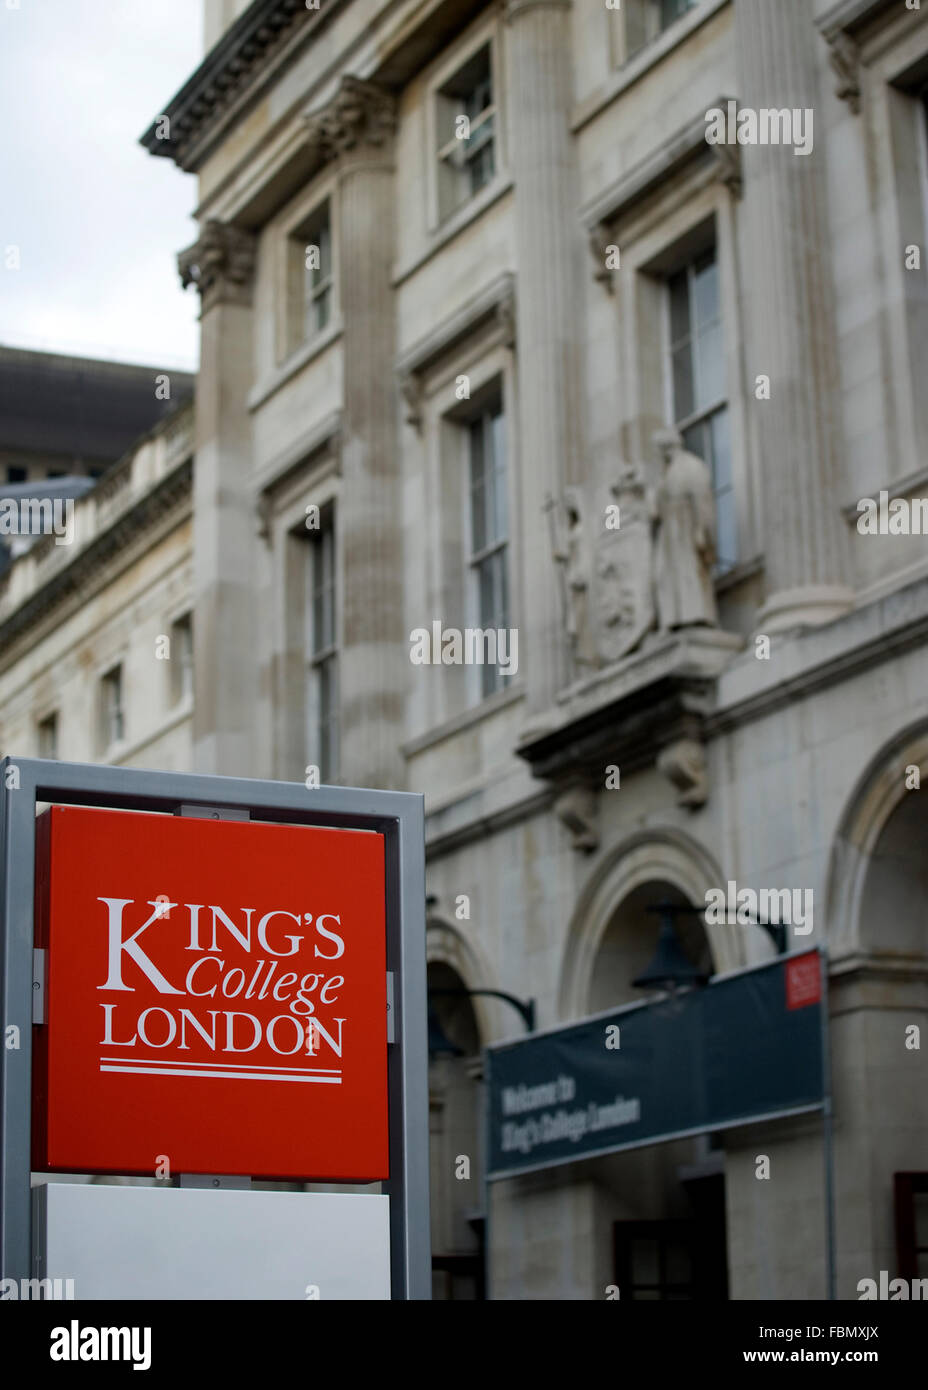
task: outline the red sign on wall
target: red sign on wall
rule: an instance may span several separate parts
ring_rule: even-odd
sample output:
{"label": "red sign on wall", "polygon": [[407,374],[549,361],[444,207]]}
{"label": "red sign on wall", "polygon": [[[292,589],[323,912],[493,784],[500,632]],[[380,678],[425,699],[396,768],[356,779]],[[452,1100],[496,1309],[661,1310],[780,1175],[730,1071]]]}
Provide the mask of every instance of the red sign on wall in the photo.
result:
{"label": "red sign on wall", "polygon": [[817,951],[786,961],[786,1006],[789,1011],[821,1002],[822,993],[820,957]]}
{"label": "red sign on wall", "polygon": [[329,1181],[375,1181],[388,1176],[384,841],[378,833],[55,806],[37,820],[36,945],[48,947],[47,1024],[35,1028],[34,1169],[157,1175],[208,1173]]}

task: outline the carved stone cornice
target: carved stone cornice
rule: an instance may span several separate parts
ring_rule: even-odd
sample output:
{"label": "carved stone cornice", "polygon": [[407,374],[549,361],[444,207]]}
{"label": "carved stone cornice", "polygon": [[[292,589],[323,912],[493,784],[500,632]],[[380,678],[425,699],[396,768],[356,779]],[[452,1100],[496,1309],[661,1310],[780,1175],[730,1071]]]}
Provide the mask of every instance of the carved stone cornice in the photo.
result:
{"label": "carved stone cornice", "polygon": [[200,290],[203,312],[218,302],[250,303],[256,252],[256,239],[253,234],[211,218],[204,224],[199,240],[178,255],[177,261],[182,287],[186,289],[192,283]]}
{"label": "carved stone cornice", "polygon": [[238,113],[287,57],[293,46],[302,43],[316,26],[328,22],[345,0],[326,0],[318,9],[308,8],[304,0],[253,0],[243,14],[235,21],[206,55],[201,64],[141,138],[140,143],[153,155],[173,159],[181,168],[196,169],[215,133]]}
{"label": "carved stone cornice", "polygon": [[321,110],[305,112],[303,118],[307,142],[315,157],[322,163],[334,161],[348,154],[384,154],[389,147],[396,125],[396,104],[393,96],[385,87],[349,74],[343,76],[335,96]]}

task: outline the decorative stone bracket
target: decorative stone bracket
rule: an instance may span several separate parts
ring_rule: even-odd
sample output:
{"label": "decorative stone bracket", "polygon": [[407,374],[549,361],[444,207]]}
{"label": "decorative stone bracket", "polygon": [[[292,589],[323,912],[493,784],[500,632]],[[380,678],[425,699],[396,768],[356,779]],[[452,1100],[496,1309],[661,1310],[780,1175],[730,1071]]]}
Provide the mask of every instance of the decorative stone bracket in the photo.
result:
{"label": "decorative stone bracket", "polygon": [[696,809],[704,805],[708,798],[708,780],[704,747],[697,739],[686,737],[677,740],[662,750],[657,759],[658,770],[667,777],[678,790],[678,805]]}
{"label": "decorative stone bracket", "polygon": [[571,848],[589,854],[599,847],[600,840],[597,811],[597,793],[588,783],[578,782],[569,786],[560,794],[555,802],[555,813],[571,834]]}
{"label": "decorative stone bracket", "polygon": [[256,255],[256,238],[252,233],[214,219],[210,219],[204,224],[198,241],[178,255],[177,262],[182,288],[194,283],[200,292],[203,312],[218,302],[250,303]]}

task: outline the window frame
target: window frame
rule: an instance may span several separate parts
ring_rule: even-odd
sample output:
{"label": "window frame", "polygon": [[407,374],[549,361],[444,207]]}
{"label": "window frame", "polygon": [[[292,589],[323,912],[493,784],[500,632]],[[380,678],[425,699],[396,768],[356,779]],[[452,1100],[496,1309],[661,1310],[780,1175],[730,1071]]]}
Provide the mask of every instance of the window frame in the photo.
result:
{"label": "window frame", "polygon": [[[171,619],[169,632],[171,657],[170,666],[170,685],[171,707],[175,708],[193,701],[194,694],[194,658],[193,608],[188,608]],[[179,665],[176,661],[178,634],[182,631],[189,632],[189,661]],[[183,673],[189,669],[189,687]]]}
{"label": "window frame", "polygon": [[[303,354],[313,354],[337,336],[341,329],[340,259],[339,250],[339,206],[335,173],[331,169],[317,180],[274,221],[270,239],[276,243],[273,278],[274,316],[276,323],[273,368],[265,374],[269,380]],[[328,221],[330,253],[330,271],[324,288],[329,295],[328,321],[311,335],[307,334],[307,312],[305,250],[311,239],[317,221],[326,211]]]}
{"label": "window frame", "polygon": [[655,468],[652,439],[655,430],[665,427],[671,415],[667,366],[669,349],[665,281],[684,261],[713,242],[717,252],[725,346],[725,382],[729,411],[732,475],[740,561],[715,584],[719,593],[754,584],[763,562],[763,537],[756,438],[751,421],[738,250],[737,199],[723,178],[719,164],[707,156],[672,171],[648,197],[619,198],[603,219],[610,240],[622,247],[622,273],[614,277],[613,364],[619,436],[629,457],[647,458],[652,479]]}
{"label": "window frame", "polygon": [[702,0],[687,0],[686,7],[667,21],[663,17],[664,6],[669,0],[634,0],[637,10],[636,21],[644,31],[644,38],[633,48],[629,45],[629,0],[624,0],[619,9],[609,11],[612,21],[611,31],[612,63],[613,68],[620,68],[633,61],[659,40],[678,23],[689,16],[702,5]]}
{"label": "window frame", "polygon": [[[434,93],[433,99],[437,104],[435,119],[436,133],[442,123],[440,116],[443,106],[447,108],[453,125],[459,115],[467,115],[470,123],[470,134],[465,142],[453,134],[437,148],[439,215],[442,222],[447,221],[493,183],[498,171],[497,133],[499,122],[492,44],[488,37],[486,42],[478,47]],[[458,79],[461,72],[486,51],[490,101],[474,117],[459,109],[454,116],[456,94],[449,93],[446,88]],[[474,163],[481,158],[488,147],[492,153],[492,169],[488,177],[476,187],[472,186]],[[442,206],[442,190],[455,178],[461,190],[451,205]],[[474,136],[490,127],[490,135],[473,145]],[[464,105],[466,98],[460,98],[460,105]],[[479,91],[479,82],[474,89]]]}
{"label": "window frame", "polygon": [[[120,746],[126,741],[126,729],[127,723],[125,665],[125,659],[121,658],[106,667],[98,676],[98,746],[103,753]],[[118,691],[119,699],[114,712],[118,727],[114,735],[110,719],[111,712],[108,707],[108,691],[114,687],[113,677],[118,677]]]}
{"label": "window frame", "polygon": [[[735,540],[734,556],[719,556],[714,576],[717,580],[737,568],[742,559],[738,523],[738,502],[731,456],[731,405],[728,387],[726,364],[727,350],[718,240],[716,236],[708,246],[683,258],[676,270],[669,271],[665,276],[664,295],[663,356],[665,380],[666,418],[685,440],[687,433],[698,426],[708,426],[714,418],[724,412],[728,418],[729,440],[729,480],[723,488],[716,487],[712,461],[703,459],[712,474],[713,494],[718,518],[720,497],[730,495],[732,500]],[[721,332],[722,354],[722,394],[700,406],[696,406],[696,396],[698,361],[695,346],[699,336],[695,316],[695,267],[711,252],[718,281],[717,315],[709,325],[718,324]],[[694,408],[685,415],[677,416],[675,373],[675,355],[684,339],[674,340],[673,331],[672,283],[685,273],[687,290],[687,329],[684,340],[690,352],[690,365]]]}
{"label": "window frame", "polygon": [[[49,711],[36,721],[36,738],[39,758],[58,761],[60,758],[59,748],[60,728],[60,709],[57,708]],[[43,749],[43,734],[50,726],[53,730],[53,739],[54,751],[50,753]]]}
{"label": "window frame", "polygon": [[[303,542],[305,551],[303,614],[304,652],[304,707],[307,751],[311,761],[319,768],[321,782],[329,785],[338,780],[341,758],[339,593],[338,574],[338,538],[336,508],[333,501],[320,508],[320,526],[318,530],[307,530]],[[327,594],[330,606],[327,624],[331,626],[330,641],[317,646],[315,607],[317,596]],[[316,565],[325,566],[326,547],[330,556],[327,582],[316,586]],[[334,700],[327,715],[323,715],[324,697],[322,691],[330,686],[329,699],[334,689]]]}
{"label": "window frame", "polygon": [[[298,242],[303,271],[302,314],[302,337],[297,347],[314,341],[332,324],[335,292],[334,259],[331,206],[330,199],[325,199],[302,227],[300,234],[292,239]],[[321,263],[318,271],[307,267],[305,263],[307,246],[318,246],[322,263],[324,239],[327,243],[328,266],[326,270]],[[310,324],[310,320],[315,318],[320,304],[325,306],[324,321]],[[312,279],[317,273],[321,276],[318,282]]]}
{"label": "window frame", "polygon": [[[425,111],[426,160],[428,171],[427,232],[431,234],[442,232],[460,218],[466,218],[472,207],[481,205],[483,199],[490,201],[509,178],[505,137],[506,108],[504,85],[503,29],[499,16],[482,15],[451,51],[444,54],[427,80]],[[479,188],[450,207],[444,206],[441,192],[442,154],[463,143],[454,137],[442,139],[440,124],[441,102],[446,99],[443,91],[483,48],[489,48],[489,71],[492,101],[487,111],[493,122],[493,142],[494,165],[492,176]]]}
{"label": "window frame", "polygon": [[[509,492],[510,485],[506,411],[501,377],[486,384],[479,394],[475,408],[460,419],[463,465],[461,471],[465,501],[463,507],[467,590],[465,605],[469,626],[482,630],[489,628],[500,631],[499,614],[486,622],[482,609],[483,575],[488,565],[495,599],[501,586],[503,599],[502,624],[505,630],[512,628],[510,518],[512,514]],[[472,448],[474,428],[481,426],[483,455],[484,528],[487,528],[488,513],[496,513],[500,473],[504,512],[504,535],[484,536],[484,544],[478,548],[474,531],[474,452]],[[479,695],[471,691],[473,702],[482,701],[507,688],[513,677],[502,674],[498,664],[476,667],[469,684],[475,688],[479,685]],[[498,419],[502,421],[503,459],[501,468],[494,452],[491,470],[487,469],[486,443],[495,437],[494,425],[487,428],[485,422]],[[487,473],[493,478],[493,503],[488,502]],[[496,573],[497,561],[502,573],[501,581]]]}

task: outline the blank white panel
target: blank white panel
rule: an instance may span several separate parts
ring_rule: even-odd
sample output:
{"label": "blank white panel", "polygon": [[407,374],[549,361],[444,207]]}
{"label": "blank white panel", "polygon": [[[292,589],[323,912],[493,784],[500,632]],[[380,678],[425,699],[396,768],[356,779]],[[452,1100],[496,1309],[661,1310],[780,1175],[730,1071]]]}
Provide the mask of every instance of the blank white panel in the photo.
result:
{"label": "blank white panel", "polygon": [[306,1300],[306,1286],[318,1286],[320,1300],[369,1300],[390,1298],[389,1198],[379,1194],[331,1194],[51,1183],[36,1190],[38,1228],[35,1233],[36,1249],[46,1253],[42,1277],[74,1280],[75,1299],[247,1299]]}

